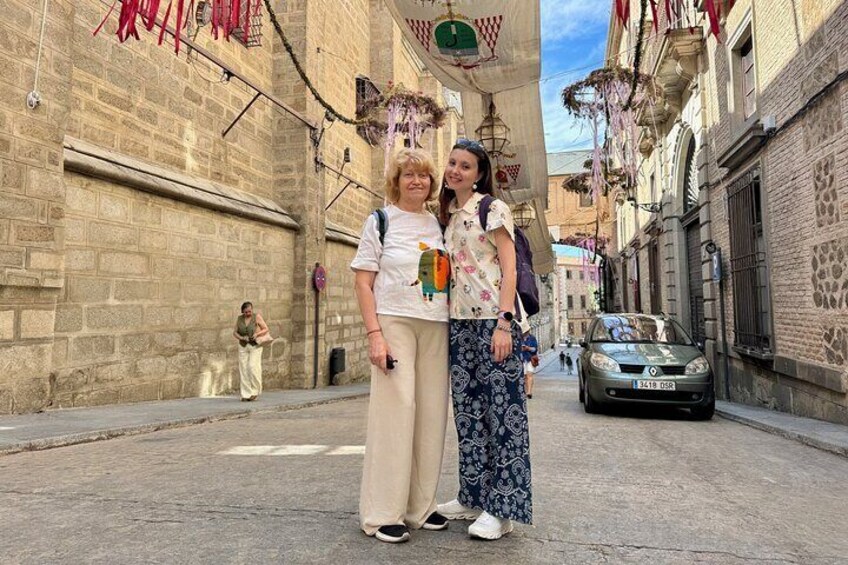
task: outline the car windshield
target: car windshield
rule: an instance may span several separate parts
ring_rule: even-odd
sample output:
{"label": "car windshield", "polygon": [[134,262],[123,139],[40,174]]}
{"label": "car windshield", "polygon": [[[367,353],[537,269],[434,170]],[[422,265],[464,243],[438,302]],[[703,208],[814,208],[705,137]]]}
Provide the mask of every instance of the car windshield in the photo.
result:
{"label": "car windshield", "polygon": [[594,328],[591,338],[592,342],[639,343],[656,343],[682,345],[691,345],[692,343],[680,326],[674,321],[644,316],[628,315],[606,316],[599,319]]}

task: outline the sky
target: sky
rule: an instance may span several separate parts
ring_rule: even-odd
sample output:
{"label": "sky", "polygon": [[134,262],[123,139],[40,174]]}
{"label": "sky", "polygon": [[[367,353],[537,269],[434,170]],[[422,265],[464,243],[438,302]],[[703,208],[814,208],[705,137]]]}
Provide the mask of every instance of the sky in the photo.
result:
{"label": "sky", "polygon": [[564,87],[585,77],[590,71],[603,65],[611,2],[604,0],[541,0],[542,66],[542,78],[540,86],[547,153],[591,148],[592,143],[590,129],[573,120],[562,107],[560,95]]}

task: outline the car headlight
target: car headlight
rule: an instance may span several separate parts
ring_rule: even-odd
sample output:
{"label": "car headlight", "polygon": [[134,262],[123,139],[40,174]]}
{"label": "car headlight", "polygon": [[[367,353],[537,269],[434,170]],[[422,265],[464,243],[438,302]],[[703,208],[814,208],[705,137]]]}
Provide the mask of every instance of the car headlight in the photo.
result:
{"label": "car headlight", "polygon": [[710,367],[706,358],[701,356],[688,363],[685,369],[685,374],[688,375],[701,374],[709,371]]}
{"label": "car headlight", "polygon": [[600,370],[614,372],[620,372],[619,364],[611,358],[600,353],[595,352],[590,355],[590,363],[596,368]]}

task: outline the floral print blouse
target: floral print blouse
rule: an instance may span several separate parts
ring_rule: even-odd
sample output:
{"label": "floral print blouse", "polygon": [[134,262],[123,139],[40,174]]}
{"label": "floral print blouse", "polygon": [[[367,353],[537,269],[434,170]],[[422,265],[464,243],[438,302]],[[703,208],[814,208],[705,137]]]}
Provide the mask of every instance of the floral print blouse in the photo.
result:
{"label": "floral print blouse", "polygon": [[494,232],[498,227],[504,227],[514,241],[514,224],[510,209],[506,203],[496,199],[491,202],[487,219],[486,232],[482,230],[478,211],[483,195],[475,192],[463,207],[459,208],[455,198],[449,205],[450,219],[445,234],[445,241],[453,271],[450,296],[450,315],[452,319],[494,319],[498,317],[501,280],[502,276],[498,260]]}

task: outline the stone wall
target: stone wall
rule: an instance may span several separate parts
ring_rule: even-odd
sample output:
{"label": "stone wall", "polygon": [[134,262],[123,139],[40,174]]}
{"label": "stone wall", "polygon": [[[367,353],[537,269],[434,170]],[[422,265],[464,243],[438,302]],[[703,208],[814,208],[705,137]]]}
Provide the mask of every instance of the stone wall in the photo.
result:
{"label": "stone wall", "polygon": [[212,395],[229,392],[238,386],[237,343],[231,335],[242,302],[250,300],[265,319],[277,341],[263,351],[263,380],[268,389],[290,386],[289,345],[292,329],[287,319],[291,306],[293,231],[147,194],[111,182],[71,173],[67,175],[66,285],[56,310],[53,406],[71,406]]}
{"label": "stone wall", "polygon": [[[326,113],[306,88],[265,17],[261,47],[249,49],[234,41],[213,41],[206,28],[197,35],[198,44],[264,93],[223,137],[222,133],[257,93],[236,75],[226,81],[220,67],[184,44],[176,56],[170,37],[159,47],[153,32],[120,44],[114,35],[115,13],[97,37],[91,33],[109,8],[101,2],[51,1],[40,67],[41,106],[29,111],[23,102],[32,85],[37,56],[42,3],[7,0],[0,28],[0,413],[33,411],[52,406],[72,406],[214,394],[230,391],[236,385],[235,343],[230,336],[240,302],[251,299],[280,339],[264,351],[265,387],[313,387],[313,347],[319,341],[319,386],[326,385],[329,349],[340,344],[348,350],[348,371],[341,377],[345,383],[365,377],[363,339],[348,266],[363,219],[382,199],[352,185],[329,211],[326,206],[344,185],[338,176],[316,165],[317,160],[340,169],[345,146],[352,155],[343,172],[376,192],[382,192],[383,153],[363,140],[350,125],[321,121]],[[382,76],[441,96],[441,86],[421,70],[381,2],[374,0],[277,0],[273,6],[308,76],[327,100],[346,116],[355,114],[355,76],[380,72]],[[318,262],[339,275],[320,304],[316,337],[312,270]],[[442,154],[457,130],[458,116],[454,112],[445,131],[432,138],[434,153]],[[326,243],[331,224],[347,233],[345,242]],[[270,99],[282,101],[305,119],[292,116]],[[377,48],[390,45],[391,57]]]}

